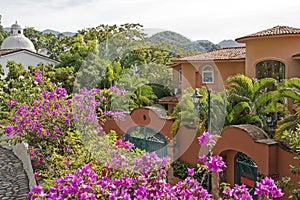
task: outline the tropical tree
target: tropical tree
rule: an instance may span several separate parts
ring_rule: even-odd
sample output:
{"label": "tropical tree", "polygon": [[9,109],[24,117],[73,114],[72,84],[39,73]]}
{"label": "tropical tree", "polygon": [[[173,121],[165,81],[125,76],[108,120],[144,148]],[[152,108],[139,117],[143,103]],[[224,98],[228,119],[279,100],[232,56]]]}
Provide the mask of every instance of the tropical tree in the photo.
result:
{"label": "tropical tree", "polygon": [[[226,94],[223,92],[210,92],[210,108],[208,103],[208,91],[206,87],[202,87],[197,90],[201,96],[200,100],[198,105],[194,105],[192,100],[192,96],[195,91],[193,89],[189,88],[185,91],[180,101],[176,106],[171,116],[175,121],[172,128],[175,135],[179,126],[184,126],[197,129],[197,132],[201,132],[201,131],[210,129],[211,133],[220,133],[224,126],[226,105]],[[208,116],[208,108],[210,111],[210,116]],[[210,121],[210,128],[209,125],[209,119]],[[207,118],[210,117],[210,119]]]}
{"label": "tropical tree", "polygon": [[297,124],[300,124],[300,79],[298,78],[291,78],[293,79],[288,79],[283,82],[284,83],[280,85],[279,92],[282,97],[284,97],[288,98],[292,100],[294,110],[289,114],[282,120],[278,121],[277,126],[276,133],[277,137],[281,137],[284,131],[293,131],[297,128]]}
{"label": "tropical tree", "polygon": [[173,122],[172,129],[173,135],[175,135],[180,126],[185,126],[186,128],[204,130],[207,123],[207,94],[204,88],[200,88],[199,93],[202,97],[200,100],[199,105],[199,109],[197,109],[193,103],[192,96],[192,95],[195,91],[191,88],[187,88],[184,92],[179,102],[174,109],[173,114],[172,112],[171,118],[174,119],[174,124]]}
{"label": "tropical tree", "polygon": [[281,112],[284,110],[284,106],[282,104],[283,100],[280,96],[276,90],[270,90],[270,88],[276,88],[277,84],[276,80],[272,78],[256,79],[252,79],[243,75],[237,75],[232,77],[231,77],[226,80],[227,96],[228,103],[227,104],[226,125],[243,124],[254,124],[262,127],[266,124],[264,116],[269,113]]}
{"label": "tropical tree", "polygon": [[2,42],[3,42],[5,38],[9,36],[9,33],[6,32],[1,24],[0,25],[0,44],[2,44]]}
{"label": "tropical tree", "polygon": [[147,80],[143,78],[136,76],[135,75],[133,71],[130,72],[125,74],[119,79],[119,80],[116,85],[121,89],[125,91],[124,101],[125,100],[127,101],[128,109],[138,108],[144,106],[149,106],[153,104],[157,98],[157,97],[154,93],[151,86],[147,85]]}

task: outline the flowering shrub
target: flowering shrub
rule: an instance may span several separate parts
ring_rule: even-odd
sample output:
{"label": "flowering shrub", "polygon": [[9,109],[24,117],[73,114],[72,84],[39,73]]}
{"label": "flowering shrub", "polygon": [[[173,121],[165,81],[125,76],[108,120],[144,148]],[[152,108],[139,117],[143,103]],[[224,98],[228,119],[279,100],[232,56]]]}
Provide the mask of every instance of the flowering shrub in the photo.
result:
{"label": "flowering shrub", "polygon": [[[96,107],[101,105],[94,97],[101,92],[99,89],[88,90],[83,88],[72,98],[68,95],[65,89],[60,87],[56,87],[51,91],[46,90],[37,95],[37,98],[31,102],[21,103],[14,99],[7,101],[7,106],[11,108],[12,116],[7,126],[3,128],[4,135],[12,136],[12,143],[23,142],[29,143],[29,153],[34,165],[35,176],[44,183],[47,187],[53,184],[54,178],[76,170],[84,164],[95,160],[95,155],[89,151],[89,146],[92,150],[92,146],[87,145],[87,141],[92,140],[91,144],[98,143],[105,140],[107,145],[106,150],[115,142],[109,136],[100,138],[95,137],[102,130],[96,112]],[[36,72],[34,79],[41,80],[40,73]],[[98,171],[105,167],[105,162],[99,164]],[[111,156],[107,150],[105,156],[109,158]],[[120,117],[117,113],[112,115]],[[102,123],[106,118],[102,118]]]}
{"label": "flowering shrub", "polygon": [[283,196],[282,190],[275,185],[274,180],[268,177],[266,177],[259,182],[257,182],[256,189],[254,194],[262,196],[268,199],[273,198],[278,198]]}
{"label": "flowering shrub", "polygon": [[159,177],[156,179],[152,179],[144,175],[138,175],[134,178],[124,175],[120,178],[112,179],[107,176],[103,176],[101,178],[87,165],[85,165],[75,173],[66,175],[65,177],[59,178],[55,181],[55,185],[45,192],[41,186],[33,187],[28,195],[28,198],[33,199],[39,198],[44,199],[75,199],[79,200],[92,199],[165,199],[179,200],[184,199],[199,199],[208,200],[212,199],[210,194],[200,185],[198,181],[190,177],[179,183],[174,186],[172,186]]}
{"label": "flowering shrub", "polygon": [[244,185],[239,185],[235,184],[235,186],[231,189],[230,187],[226,187],[223,191],[224,196],[225,194],[226,199],[241,200],[241,199],[246,200],[252,200],[252,196],[249,193],[248,188]]}
{"label": "flowering shrub", "polygon": [[[124,169],[132,167],[128,165],[126,156],[122,155],[113,157],[112,161],[107,163],[106,168],[101,172],[101,176],[91,169],[90,165],[86,165],[79,169],[74,174],[67,174],[66,176],[56,179],[54,186],[46,190],[39,186],[32,188],[30,193],[28,194],[28,198],[33,199],[39,198],[40,199],[119,199],[170,199],[174,200],[179,199],[195,199],[212,200],[212,195],[208,193],[206,189],[202,187],[198,181],[192,177],[195,173],[194,169],[188,169],[188,173],[189,177],[173,186],[167,183],[165,178],[168,165],[168,160],[164,158],[158,158],[155,153],[147,153],[142,156],[134,160],[134,164],[131,173],[124,173],[118,177],[112,177],[113,169],[123,165]],[[264,198],[275,198],[283,196],[283,194],[270,178],[266,178],[257,183],[258,186],[255,194]],[[236,185],[232,188],[226,187],[223,192],[225,199],[232,199],[236,200],[240,199],[251,200],[252,198],[245,185]],[[128,151],[132,148],[126,148],[124,142],[116,141],[117,147]],[[217,164],[217,168],[212,167],[211,171],[219,171],[222,166]],[[220,158],[216,156],[215,160],[222,163]]]}

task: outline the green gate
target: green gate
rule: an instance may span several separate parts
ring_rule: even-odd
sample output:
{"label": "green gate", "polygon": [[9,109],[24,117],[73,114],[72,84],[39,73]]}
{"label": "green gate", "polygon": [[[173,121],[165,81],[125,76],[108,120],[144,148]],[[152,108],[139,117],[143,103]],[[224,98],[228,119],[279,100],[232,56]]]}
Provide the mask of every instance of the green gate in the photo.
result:
{"label": "green gate", "polygon": [[158,131],[154,129],[144,126],[135,126],[128,129],[125,136],[125,140],[130,142],[134,144],[136,148],[142,149],[148,152],[156,152],[156,154],[160,157],[166,157],[167,155],[167,141],[164,135],[162,134]]}
{"label": "green gate", "polygon": [[236,155],[235,160],[235,183],[240,185],[243,184],[247,186],[250,191],[250,193],[253,197],[254,200],[258,199],[257,198],[257,196],[253,194],[255,189],[258,173],[257,175],[257,170],[258,168],[256,164],[251,158],[244,154],[240,152]]}

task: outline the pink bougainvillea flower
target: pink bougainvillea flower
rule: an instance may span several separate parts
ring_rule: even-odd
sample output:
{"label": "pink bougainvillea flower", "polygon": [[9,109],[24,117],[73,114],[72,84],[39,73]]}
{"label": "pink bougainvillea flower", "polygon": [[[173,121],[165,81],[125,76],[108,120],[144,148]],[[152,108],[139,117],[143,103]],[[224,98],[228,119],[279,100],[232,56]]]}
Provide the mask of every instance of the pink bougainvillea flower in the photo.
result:
{"label": "pink bougainvillea flower", "polygon": [[198,137],[198,141],[201,146],[205,145],[209,145],[212,146],[216,144],[216,143],[215,139],[213,135],[206,131],[202,133],[203,134]]}
{"label": "pink bougainvillea flower", "polygon": [[266,177],[259,182],[258,181],[256,186],[255,193],[253,194],[259,195],[263,195],[267,198],[278,198],[283,196],[284,195],[281,189],[277,187],[273,179],[268,177]]}
{"label": "pink bougainvillea flower", "polygon": [[10,136],[13,131],[14,133],[14,127],[12,126],[7,126],[4,131],[4,133],[8,136]]}

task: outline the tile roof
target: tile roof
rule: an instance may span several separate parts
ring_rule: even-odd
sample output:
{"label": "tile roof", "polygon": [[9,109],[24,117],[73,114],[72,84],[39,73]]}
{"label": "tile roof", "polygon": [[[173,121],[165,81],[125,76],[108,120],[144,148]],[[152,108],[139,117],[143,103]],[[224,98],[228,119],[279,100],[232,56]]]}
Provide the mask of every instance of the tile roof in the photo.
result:
{"label": "tile roof", "polygon": [[244,47],[234,47],[232,48],[224,48],[211,51],[207,52],[203,52],[199,54],[173,59],[172,61],[176,62],[177,61],[202,61],[221,60],[232,60],[245,59],[246,55],[246,48]]}
{"label": "tile roof", "polygon": [[3,49],[5,50],[0,50],[0,56],[6,55],[12,53],[22,51],[22,49]]}
{"label": "tile roof", "polygon": [[177,103],[178,102],[178,98],[175,96],[165,96],[167,97],[160,98],[158,102],[161,103],[169,102],[170,104],[172,102]]}
{"label": "tile roof", "polygon": [[300,28],[295,28],[287,26],[275,26],[275,27],[268,29],[255,33],[242,37],[236,39],[236,41],[237,41],[248,38],[261,37],[269,36],[286,35],[291,35],[300,34]]}

